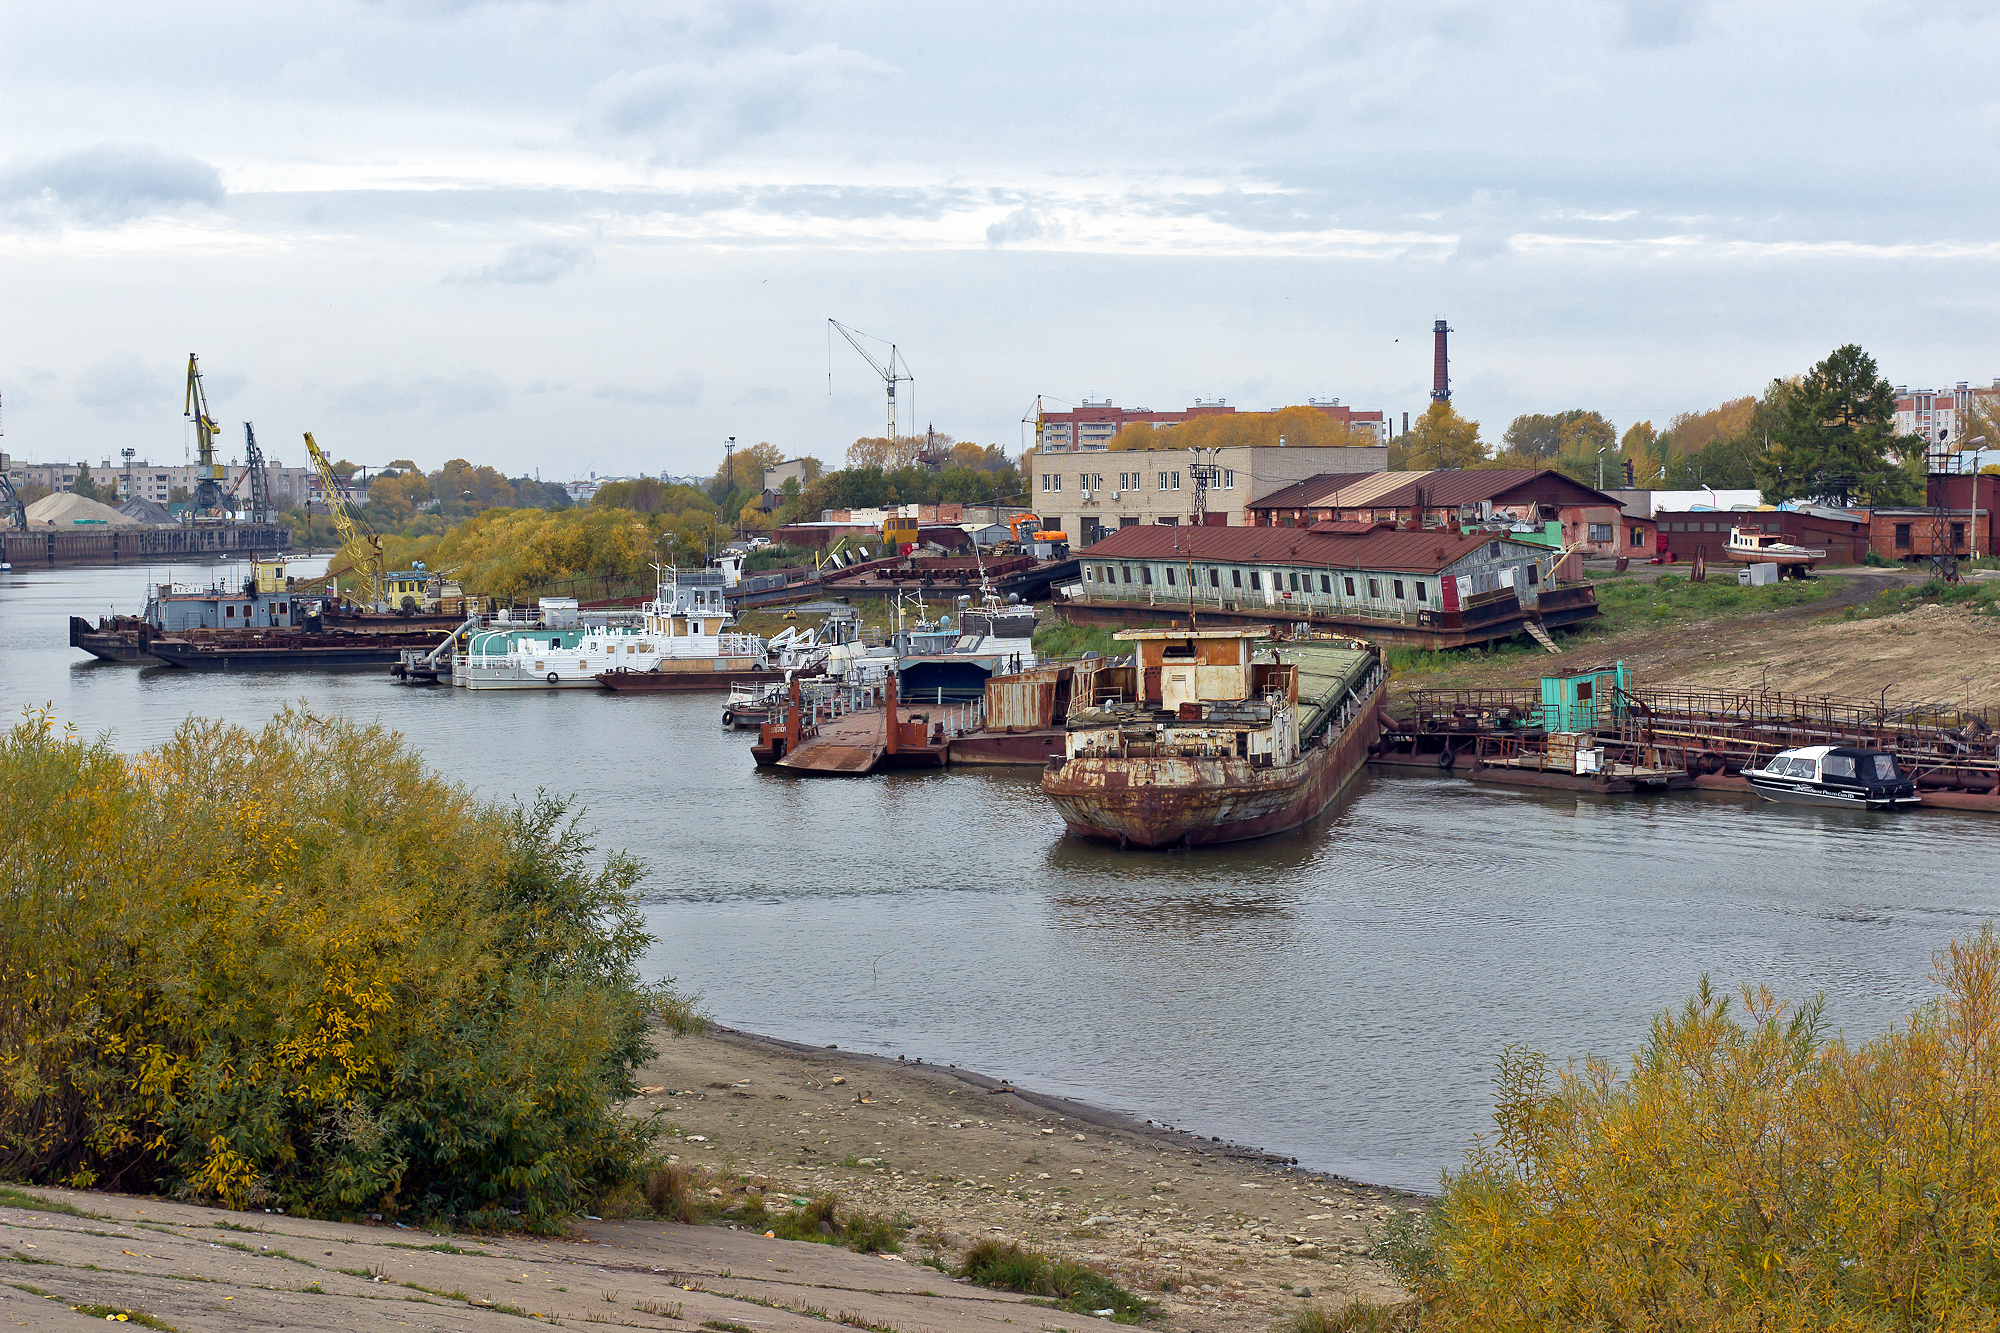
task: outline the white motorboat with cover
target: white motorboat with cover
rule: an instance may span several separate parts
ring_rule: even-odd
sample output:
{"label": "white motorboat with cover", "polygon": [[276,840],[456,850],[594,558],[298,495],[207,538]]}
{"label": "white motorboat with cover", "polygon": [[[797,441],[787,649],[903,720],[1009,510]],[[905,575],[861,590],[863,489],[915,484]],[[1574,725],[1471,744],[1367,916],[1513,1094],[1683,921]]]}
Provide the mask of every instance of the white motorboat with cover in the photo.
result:
{"label": "white motorboat with cover", "polygon": [[1874,809],[1891,809],[1918,805],[1920,801],[1913,781],[1901,773],[1894,755],[1855,747],[1812,746],[1782,751],[1770,758],[1762,768],[1745,767],[1741,774],[1759,795],[1775,802]]}

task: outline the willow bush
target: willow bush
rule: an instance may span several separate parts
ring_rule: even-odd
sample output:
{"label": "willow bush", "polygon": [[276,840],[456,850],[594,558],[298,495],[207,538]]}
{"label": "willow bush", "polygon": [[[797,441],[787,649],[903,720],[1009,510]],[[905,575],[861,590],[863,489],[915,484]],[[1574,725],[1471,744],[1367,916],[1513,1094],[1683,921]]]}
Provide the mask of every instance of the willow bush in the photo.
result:
{"label": "willow bush", "polygon": [[1419,1244],[1406,1231],[1389,1250],[1432,1328],[1495,1330],[1813,1330],[1992,1329],[2000,1322],[2000,947],[1991,926],[1939,953],[1932,974],[1941,994],[1899,1028],[1855,1049],[1825,1034],[1818,1004],[1789,1011],[1763,989],[1744,991],[1740,1017],[1705,982],[1682,1011],[1663,1013],[1623,1078],[1601,1061],[1555,1071],[1541,1055],[1510,1049],[1502,1063],[1495,1135],[1452,1174]]}
{"label": "willow bush", "polygon": [[0,859],[0,1177],[138,1191],[325,1216],[454,1217],[469,1225],[550,1229],[600,1191],[630,1180],[649,1143],[616,1112],[661,999],[639,986],[635,965],[646,943],[634,897],[640,866],[621,854],[598,863],[564,802],[543,795],[524,807],[487,804],[430,772],[394,734],[290,709],[258,732],[191,719],[162,747],[131,759],[57,728],[43,711],[0,739],[0,806],[10,832]]}

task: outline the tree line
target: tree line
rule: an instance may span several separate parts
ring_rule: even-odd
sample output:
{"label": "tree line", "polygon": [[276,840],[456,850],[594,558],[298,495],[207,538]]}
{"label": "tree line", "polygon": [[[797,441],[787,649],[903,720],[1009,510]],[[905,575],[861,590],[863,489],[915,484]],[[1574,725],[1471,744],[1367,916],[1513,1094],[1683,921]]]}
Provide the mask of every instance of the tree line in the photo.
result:
{"label": "tree line", "polygon": [[[1599,412],[1582,408],[1516,416],[1494,447],[1481,440],[1479,423],[1462,417],[1447,403],[1435,403],[1390,449],[1390,468],[1553,468],[1589,486],[1613,486],[1633,485],[1661,489],[1759,489],[1768,503],[1804,498],[1871,505],[1918,503],[1924,492],[1926,439],[1895,431],[1895,392],[1865,350],[1850,343],[1836,349],[1804,374],[1774,380],[1758,395],[1735,398],[1708,410],[1679,412],[1661,431],[1650,421],[1636,422],[1621,433]],[[2000,431],[1992,430],[1993,405],[1977,401],[1960,441],[1980,435],[2000,444]]]}

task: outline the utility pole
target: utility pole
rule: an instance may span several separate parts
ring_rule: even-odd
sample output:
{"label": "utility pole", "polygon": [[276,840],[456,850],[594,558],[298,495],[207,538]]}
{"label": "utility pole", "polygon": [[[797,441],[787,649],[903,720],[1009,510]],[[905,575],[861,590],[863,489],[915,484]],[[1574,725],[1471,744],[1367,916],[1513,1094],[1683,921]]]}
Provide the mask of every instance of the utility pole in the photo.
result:
{"label": "utility pole", "polygon": [[[733,454],[736,438],[731,436],[726,439],[726,455],[725,486],[723,496],[723,504],[731,500],[735,482],[733,463]],[[734,535],[740,536],[733,518],[732,529]]]}

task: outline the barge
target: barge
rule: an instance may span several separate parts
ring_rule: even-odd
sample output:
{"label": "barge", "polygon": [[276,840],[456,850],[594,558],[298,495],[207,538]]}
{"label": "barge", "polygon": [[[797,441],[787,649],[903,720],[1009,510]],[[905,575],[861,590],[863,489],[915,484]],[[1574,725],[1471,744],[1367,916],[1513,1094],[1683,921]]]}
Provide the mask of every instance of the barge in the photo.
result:
{"label": "barge", "polygon": [[1049,760],[1041,784],[1073,835],[1128,847],[1186,847],[1244,840],[1291,830],[1320,813],[1361,769],[1379,728],[1378,705],[1387,678],[1378,648],[1366,641],[1332,637],[1283,641],[1260,653],[1253,649],[1268,632],[1248,629],[1122,631],[1115,637],[1136,647],[1134,665],[1101,669],[1092,680],[1092,706],[1070,712],[1063,756]]}

